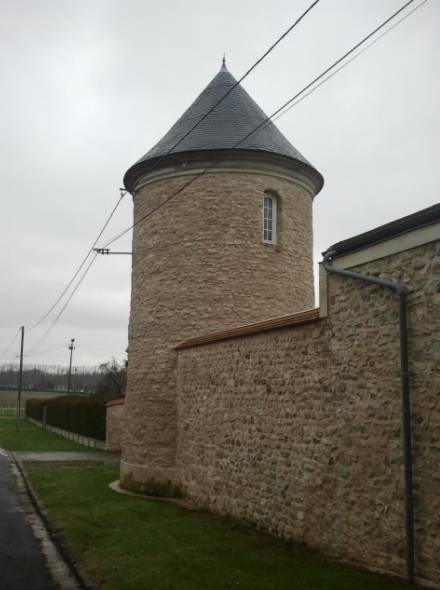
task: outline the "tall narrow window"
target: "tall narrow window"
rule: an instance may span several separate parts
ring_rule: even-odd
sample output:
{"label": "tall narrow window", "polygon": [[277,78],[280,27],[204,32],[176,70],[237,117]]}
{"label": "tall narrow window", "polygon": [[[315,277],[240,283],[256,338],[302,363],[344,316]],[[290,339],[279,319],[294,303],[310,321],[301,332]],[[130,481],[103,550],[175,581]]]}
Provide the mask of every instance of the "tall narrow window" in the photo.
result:
{"label": "tall narrow window", "polygon": [[263,242],[276,243],[276,228],[277,206],[277,201],[275,196],[265,193],[263,201]]}

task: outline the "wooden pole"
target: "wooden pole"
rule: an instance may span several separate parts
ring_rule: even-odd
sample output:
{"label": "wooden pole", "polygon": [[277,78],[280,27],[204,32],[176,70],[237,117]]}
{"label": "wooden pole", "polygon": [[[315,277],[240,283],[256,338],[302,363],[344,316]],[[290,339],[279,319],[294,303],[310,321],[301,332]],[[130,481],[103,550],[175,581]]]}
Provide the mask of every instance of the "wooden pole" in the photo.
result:
{"label": "wooden pole", "polygon": [[70,351],[70,363],[69,367],[68,380],[67,395],[70,395],[71,383],[72,362],[72,358],[74,347],[74,345],[75,339],[71,339],[71,344],[68,348]]}
{"label": "wooden pole", "polygon": [[24,334],[25,330],[24,326],[20,328],[22,332],[21,337],[21,341],[20,364],[19,376],[18,395],[17,407],[16,424],[16,432],[19,432],[20,428],[20,424],[21,402],[22,382],[23,364],[24,338]]}

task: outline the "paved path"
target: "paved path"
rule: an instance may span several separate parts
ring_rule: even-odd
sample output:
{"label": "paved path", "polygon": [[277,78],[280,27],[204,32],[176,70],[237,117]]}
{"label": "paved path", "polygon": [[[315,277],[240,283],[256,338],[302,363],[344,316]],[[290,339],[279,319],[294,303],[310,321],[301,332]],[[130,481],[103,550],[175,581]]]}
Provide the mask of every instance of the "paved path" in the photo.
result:
{"label": "paved path", "polygon": [[[15,462],[0,447],[0,590],[77,590],[81,588],[60,556],[49,537],[45,527],[29,499],[23,479]],[[96,451],[98,452],[72,453],[41,453],[19,452],[13,454],[17,461],[37,461],[98,460],[108,465],[118,465],[119,455]]]}

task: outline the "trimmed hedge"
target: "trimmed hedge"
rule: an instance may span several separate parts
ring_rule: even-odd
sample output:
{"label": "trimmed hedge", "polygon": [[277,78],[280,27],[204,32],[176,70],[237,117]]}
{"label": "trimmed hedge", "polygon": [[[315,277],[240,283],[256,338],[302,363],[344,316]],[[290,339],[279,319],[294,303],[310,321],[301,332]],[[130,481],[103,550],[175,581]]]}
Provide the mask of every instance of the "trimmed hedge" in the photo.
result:
{"label": "trimmed hedge", "polygon": [[66,430],[80,435],[97,439],[103,441],[106,439],[106,403],[112,400],[120,398],[120,396],[97,395],[89,397],[79,396],[60,396],[49,400],[33,399],[27,400],[26,405],[26,416],[41,422],[43,421],[43,406],[47,405],[46,424]]}

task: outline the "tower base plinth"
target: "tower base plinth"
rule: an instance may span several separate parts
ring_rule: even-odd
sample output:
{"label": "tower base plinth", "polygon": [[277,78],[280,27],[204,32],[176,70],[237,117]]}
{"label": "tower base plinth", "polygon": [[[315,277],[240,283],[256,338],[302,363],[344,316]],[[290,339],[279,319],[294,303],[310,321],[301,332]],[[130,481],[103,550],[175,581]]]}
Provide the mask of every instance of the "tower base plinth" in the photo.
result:
{"label": "tower base plinth", "polygon": [[167,468],[149,467],[141,465],[136,465],[121,461],[120,468],[120,486],[123,488],[132,492],[159,497],[178,498],[183,498],[183,489],[177,478],[177,470],[174,468]]}

